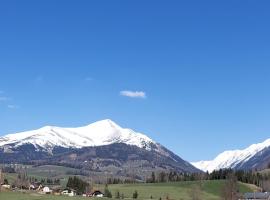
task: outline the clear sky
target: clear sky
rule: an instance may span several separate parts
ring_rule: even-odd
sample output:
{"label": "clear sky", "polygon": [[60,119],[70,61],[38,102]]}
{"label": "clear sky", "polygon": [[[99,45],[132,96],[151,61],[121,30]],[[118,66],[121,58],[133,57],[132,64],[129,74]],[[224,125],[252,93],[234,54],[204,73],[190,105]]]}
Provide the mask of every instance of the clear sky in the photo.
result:
{"label": "clear sky", "polygon": [[17,1],[8,0],[0,2],[0,135],[38,128],[45,125],[68,126],[81,126],[103,119],[109,118],[121,125],[144,133],[172,150],[185,159],[191,161],[214,158],[218,153],[228,149],[242,148],[270,137],[270,23],[269,1],[253,1],[247,0],[205,1],[153,1],[147,0],[101,1],[59,1]]}

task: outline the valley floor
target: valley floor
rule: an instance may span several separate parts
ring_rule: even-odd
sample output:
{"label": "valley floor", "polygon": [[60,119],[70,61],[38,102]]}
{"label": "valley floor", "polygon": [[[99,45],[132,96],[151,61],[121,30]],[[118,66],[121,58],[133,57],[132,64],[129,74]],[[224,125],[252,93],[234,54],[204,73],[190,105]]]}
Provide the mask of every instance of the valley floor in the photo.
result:
{"label": "valley floor", "polygon": [[[224,181],[204,181],[200,182],[196,181],[191,181],[189,182],[163,183],[147,184],[129,184],[109,185],[109,189],[112,193],[114,198],[117,191],[124,196],[125,199],[132,199],[132,195],[135,190],[138,192],[138,200],[148,200],[150,199],[159,200],[160,198],[165,200],[166,198],[170,199],[181,200],[191,200],[191,194],[198,191],[193,190],[201,184],[201,199],[214,200],[221,200],[221,189],[224,184]],[[62,196],[42,195],[35,193],[30,193],[8,192],[0,192],[0,200],[52,200],[75,199],[79,200],[87,198],[84,197],[68,197]],[[249,192],[253,191],[254,187],[252,186],[241,183],[239,183],[240,193]]]}

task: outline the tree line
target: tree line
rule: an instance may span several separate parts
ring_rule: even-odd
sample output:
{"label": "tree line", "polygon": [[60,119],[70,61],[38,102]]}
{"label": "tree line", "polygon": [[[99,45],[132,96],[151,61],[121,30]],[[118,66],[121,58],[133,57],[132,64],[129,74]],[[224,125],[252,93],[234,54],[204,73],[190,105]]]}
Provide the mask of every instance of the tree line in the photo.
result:
{"label": "tree line", "polygon": [[261,173],[256,171],[246,170],[219,169],[221,170],[214,170],[213,172],[209,173],[208,172],[204,173],[185,173],[169,172],[165,172],[163,171],[158,173],[152,172],[151,174],[146,180],[147,183],[153,183],[172,182],[189,181],[210,180],[225,180],[230,176],[234,176],[236,180],[244,183],[253,184],[263,189],[263,191],[270,191],[270,173]]}

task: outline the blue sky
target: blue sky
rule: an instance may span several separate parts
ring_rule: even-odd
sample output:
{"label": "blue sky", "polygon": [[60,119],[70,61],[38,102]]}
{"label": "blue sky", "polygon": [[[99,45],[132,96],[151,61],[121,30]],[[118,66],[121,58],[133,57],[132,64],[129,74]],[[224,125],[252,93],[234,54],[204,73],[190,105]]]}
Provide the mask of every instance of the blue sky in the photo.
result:
{"label": "blue sky", "polygon": [[82,126],[101,119],[110,118],[122,126],[131,128],[144,133],[171,149],[185,159],[191,161],[214,158],[218,153],[228,149],[242,148],[270,137],[270,50],[269,1],[261,1],[119,1],[47,1],[1,1],[0,6],[0,135],[20,131],[38,128],[45,125],[68,126]]}

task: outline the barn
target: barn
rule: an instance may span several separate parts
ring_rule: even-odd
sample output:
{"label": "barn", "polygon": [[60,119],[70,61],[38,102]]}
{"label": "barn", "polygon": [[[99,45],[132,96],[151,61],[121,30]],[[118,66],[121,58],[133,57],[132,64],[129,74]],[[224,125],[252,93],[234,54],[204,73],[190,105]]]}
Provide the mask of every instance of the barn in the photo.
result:
{"label": "barn", "polygon": [[95,191],[90,195],[93,197],[104,197],[104,195],[101,191],[97,190]]}
{"label": "barn", "polygon": [[243,200],[270,200],[270,193],[268,192],[263,192],[265,193],[261,192],[256,192],[252,193],[245,193],[244,196]]}

